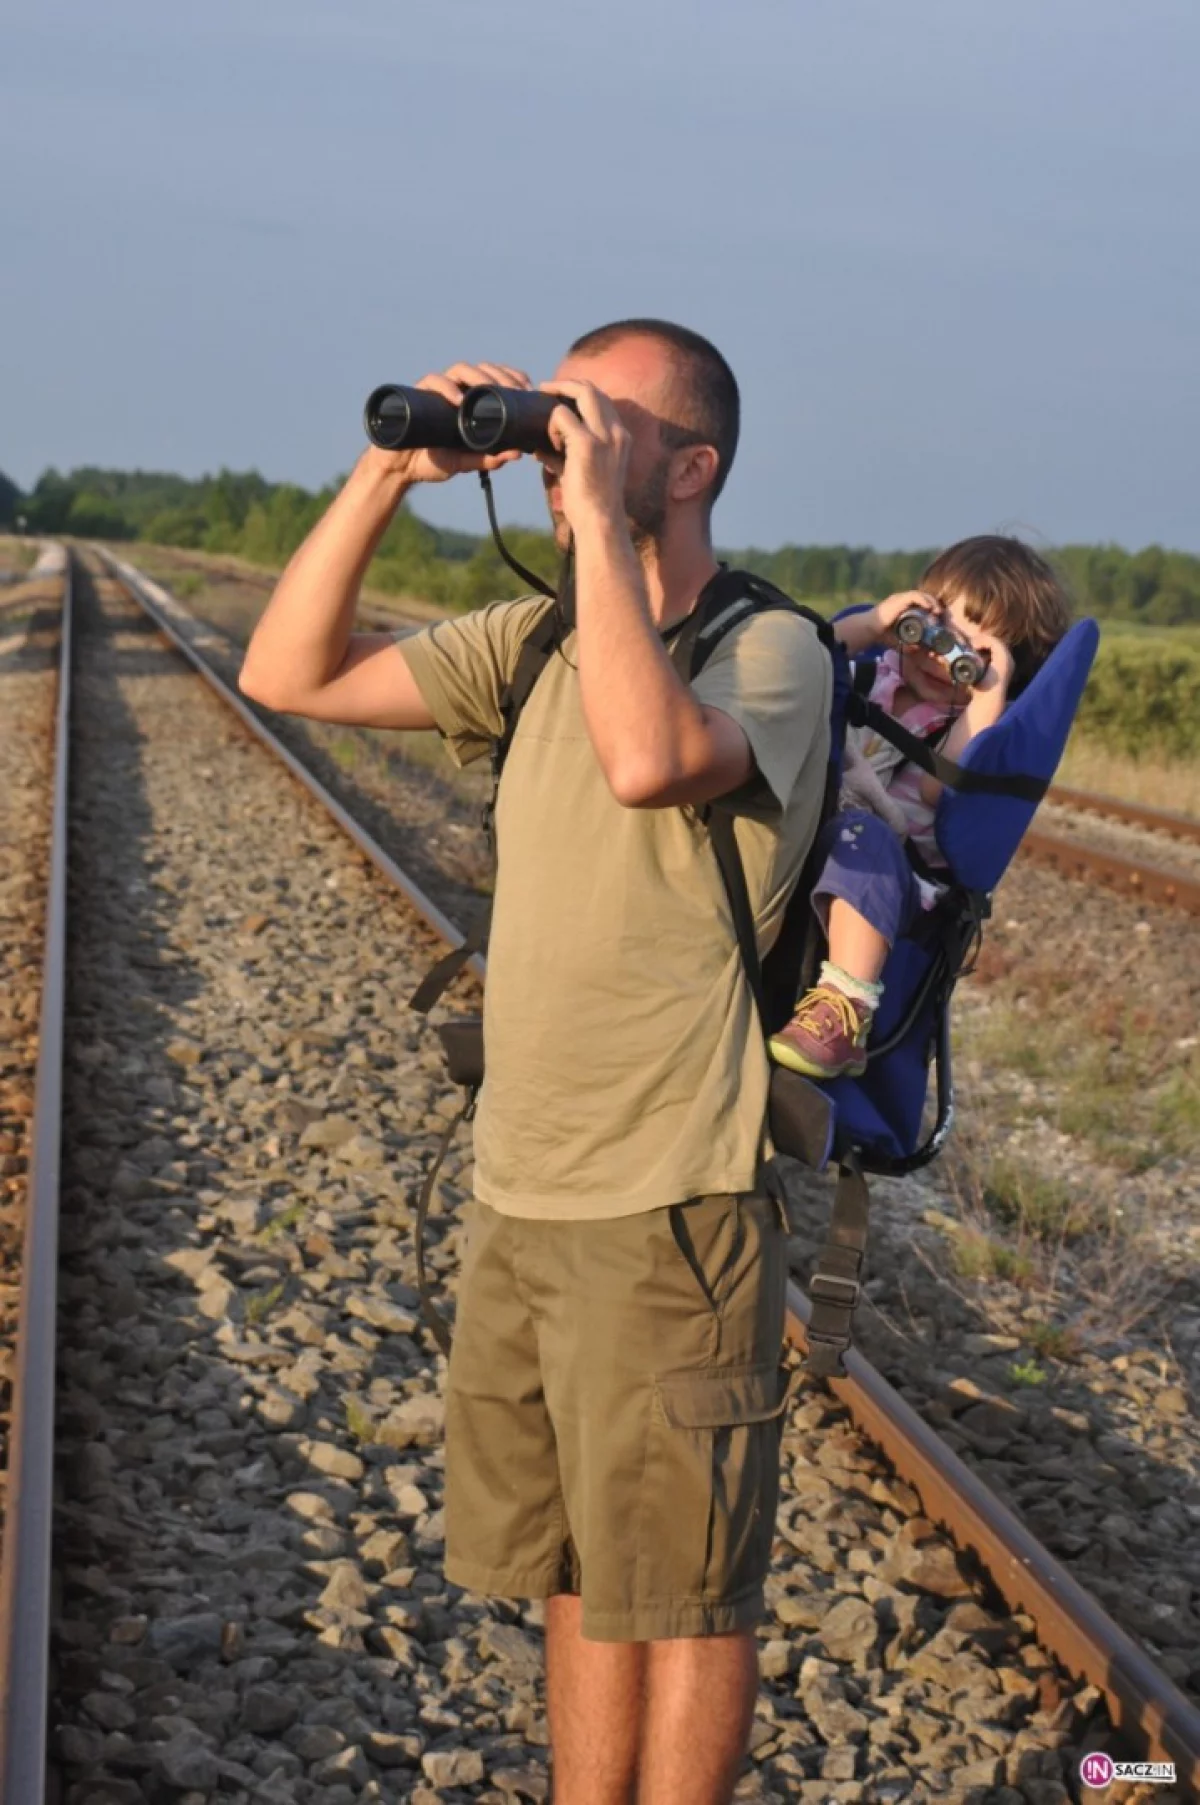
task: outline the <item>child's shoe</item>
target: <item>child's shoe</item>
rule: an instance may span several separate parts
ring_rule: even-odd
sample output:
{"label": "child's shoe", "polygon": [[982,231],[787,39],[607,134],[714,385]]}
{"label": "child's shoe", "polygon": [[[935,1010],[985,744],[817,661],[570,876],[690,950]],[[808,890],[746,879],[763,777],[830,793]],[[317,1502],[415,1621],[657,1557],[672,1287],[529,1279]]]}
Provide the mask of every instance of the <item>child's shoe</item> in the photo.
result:
{"label": "child's shoe", "polygon": [[866,1043],[874,1011],[867,1004],[843,993],[832,985],[818,985],[802,997],[789,1024],[768,1041],[770,1053],[777,1062],[808,1077],[820,1079],[860,1075],[867,1067]]}

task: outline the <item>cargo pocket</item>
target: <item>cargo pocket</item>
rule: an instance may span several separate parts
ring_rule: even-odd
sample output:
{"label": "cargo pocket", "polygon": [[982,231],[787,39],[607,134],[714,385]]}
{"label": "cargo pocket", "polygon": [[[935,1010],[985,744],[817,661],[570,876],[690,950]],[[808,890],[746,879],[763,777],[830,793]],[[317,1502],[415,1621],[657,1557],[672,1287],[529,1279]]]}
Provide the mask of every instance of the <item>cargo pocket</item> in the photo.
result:
{"label": "cargo pocket", "polygon": [[731,1602],[761,1586],[769,1560],[778,1494],[780,1421],[795,1385],[777,1364],[754,1367],[660,1375],[655,1382],[642,1491],[641,1528],[638,1553],[639,1603]]}

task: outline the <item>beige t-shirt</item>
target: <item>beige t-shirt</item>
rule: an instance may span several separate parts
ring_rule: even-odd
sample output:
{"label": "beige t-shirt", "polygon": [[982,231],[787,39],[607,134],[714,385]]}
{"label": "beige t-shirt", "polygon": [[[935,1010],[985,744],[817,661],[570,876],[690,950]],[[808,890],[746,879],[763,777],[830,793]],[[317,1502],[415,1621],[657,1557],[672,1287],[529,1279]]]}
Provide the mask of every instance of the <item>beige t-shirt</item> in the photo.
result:
{"label": "beige t-shirt", "polygon": [[[523,711],[500,786],[496,825],[499,853],[484,1011],[486,1070],[475,1125],[476,1195],[495,1210],[524,1218],[606,1218],[642,1212],[708,1193],[753,1189],[763,1154],[769,1063],[708,832],[691,808],[628,809],[613,797],[589,739],[582,711],[573,634],[543,672]],[[752,617],[722,640],[693,686],[698,697],[742,726],[770,795],[735,824],[762,951],[769,947],[817,825],[827,759],[831,669],[814,630],[800,617],[774,612]],[[483,754],[501,727],[500,702],[525,636],[549,604],[536,599],[497,604],[400,638],[400,648],[454,758],[463,765]]]}

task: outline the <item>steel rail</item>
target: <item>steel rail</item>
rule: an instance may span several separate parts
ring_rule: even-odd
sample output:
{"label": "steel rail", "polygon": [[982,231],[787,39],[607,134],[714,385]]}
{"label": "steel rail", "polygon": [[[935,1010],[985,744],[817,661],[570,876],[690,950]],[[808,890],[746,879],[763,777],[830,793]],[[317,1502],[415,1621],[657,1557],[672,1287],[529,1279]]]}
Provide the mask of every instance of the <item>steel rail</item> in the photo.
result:
{"label": "steel rail", "polygon": [[46,1780],[53,1505],[56,1317],[62,1107],[72,630],[73,620],[72,567],[69,557],[64,572],[54,750],[52,817],[33,1126],[22,1259],[21,1296],[12,1402],[2,1566],[0,1570],[0,1800],[3,1805],[44,1805]]}
{"label": "steel rail", "polygon": [[1183,873],[1133,860],[1031,827],[1025,833],[1018,856],[1052,868],[1073,879],[1095,879],[1133,899],[1179,909],[1191,915],[1200,916],[1200,879]]}
{"label": "steel rail", "polygon": [[[976,1556],[1010,1609],[1028,1612],[1035,1622],[1040,1641],[1072,1675],[1096,1685],[1105,1696],[1115,1723],[1128,1735],[1144,1743],[1154,1758],[1174,1761],[1183,1784],[1200,1788],[1200,1713],[1084,1589],[856,1349],[846,1354],[847,1377],[831,1381],[832,1389],[866,1437],[880,1447],[901,1477],[914,1487],[929,1518],[942,1525],[958,1547]],[[143,593],[136,573],[113,558],[107,560],[141,606],[263,742],[334,816],[378,869],[393,880],[434,930],[458,945],[463,937],[363,830],[191,648]],[[788,1283],[788,1340],[803,1353],[810,1305],[796,1284]]]}
{"label": "steel rail", "polygon": [[1053,785],[1046,798],[1047,802],[1081,812],[1096,814],[1172,837],[1200,842],[1200,818],[1162,809],[1103,794],[1079,791],[1068,787]]}

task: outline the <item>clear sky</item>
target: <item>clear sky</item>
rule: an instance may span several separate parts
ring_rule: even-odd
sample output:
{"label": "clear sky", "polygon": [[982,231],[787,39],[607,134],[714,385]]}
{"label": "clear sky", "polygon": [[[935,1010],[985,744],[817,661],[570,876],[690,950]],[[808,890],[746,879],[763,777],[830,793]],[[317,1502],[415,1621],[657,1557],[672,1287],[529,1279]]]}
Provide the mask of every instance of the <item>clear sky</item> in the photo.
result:
{"label": "clear sky", "polygon": [[[0,39],[0,468],[27,485],[48,462],[204,471],[224,464],[314,486],[349,466],[361,445],[361,401],[378,381],[412,379],[459,356],[496,356],[547,376],[570,337],[631,312],[674,316],[715,338],[744,387],[743,447],[716,520],[723,544],[841,541],[907,548],[1007,525],[1053,540],[1157,541],[1200,551],[1197,438],[1200,427],[1200,9],[1195,0],[762,0],[332,0],[7,0]],[[479,489],[469,480],[419,500],[429,518],[483,530]],[[508,519],[539,519],[537,486],[521,471],[497,486]]]}

